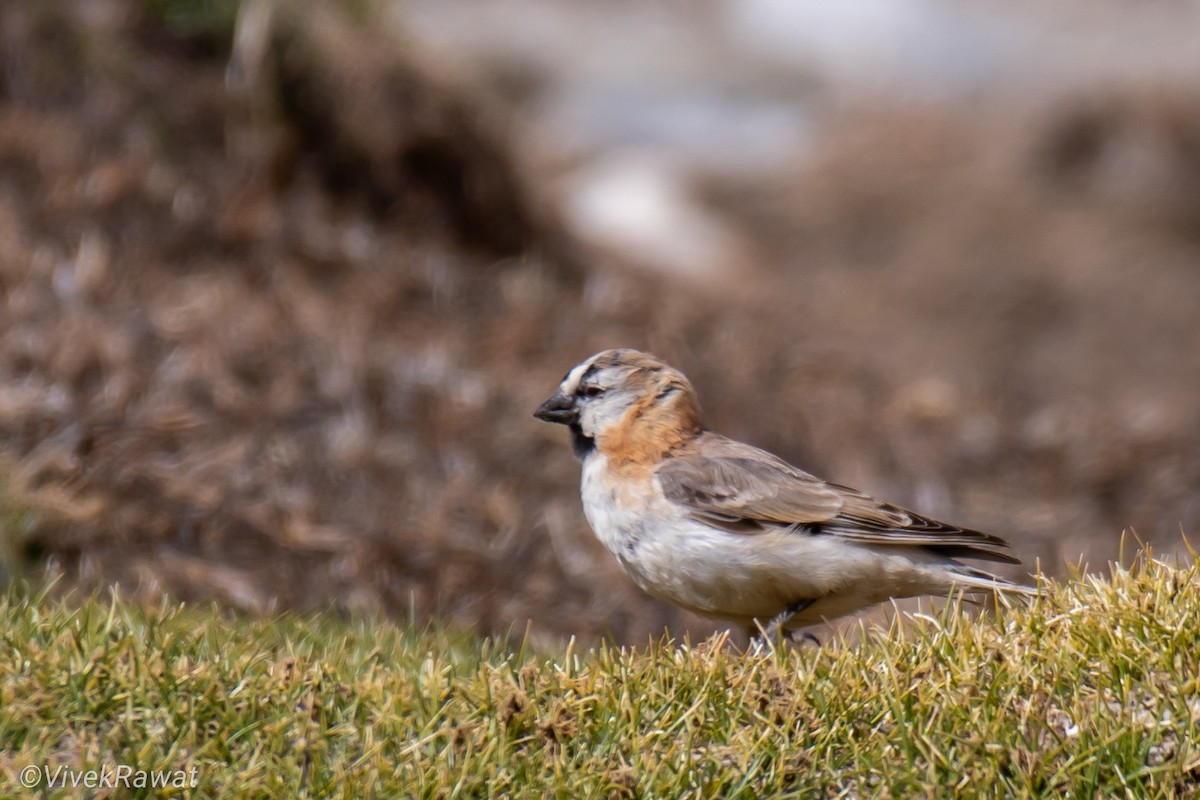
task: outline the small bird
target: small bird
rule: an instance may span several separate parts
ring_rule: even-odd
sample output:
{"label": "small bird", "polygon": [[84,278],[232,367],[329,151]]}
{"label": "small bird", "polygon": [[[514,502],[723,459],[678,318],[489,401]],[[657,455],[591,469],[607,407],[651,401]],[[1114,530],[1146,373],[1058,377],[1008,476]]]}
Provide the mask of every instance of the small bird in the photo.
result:
{"label": "small bird", "polygon": [[959,557],[1020,564],[1005,551],[1008,543],[996,536],[939,522],[804,472],[772,454],[704,428],[696,393],[686,376],[655,356],[632,349],[611,349],[596,354],[570,369],[555,392],[534,414],[538,419],[569,426],[575,454],[582,460],[581,492],[585,516],[596,535],[641,590],[698,614],[740,624],[769,643],[805,625],[830,620],[890,599],[963,591],[1032,593],[1036,590],[958,562]]}

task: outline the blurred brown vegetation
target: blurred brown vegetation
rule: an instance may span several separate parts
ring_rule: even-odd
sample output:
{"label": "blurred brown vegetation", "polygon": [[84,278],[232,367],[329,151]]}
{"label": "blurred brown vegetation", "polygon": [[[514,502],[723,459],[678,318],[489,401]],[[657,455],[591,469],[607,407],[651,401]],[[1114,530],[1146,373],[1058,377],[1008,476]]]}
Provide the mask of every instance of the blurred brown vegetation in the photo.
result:
{"label": "blurred brown vegetation", "polygon": [[32,512],[4,529],[11,573],[51,559],[84,585],[116,581],[143,594],[216,600],[242,610],[325,607],[447,619],[488,632],[522,630],[626,640],[702,624],[641,596],[591,538],[577,504],[578,471],[562,432],[529,416],[569,366],[604,346],[647,347],[680,365],[698,387],[712,427],[772,449],[816,473],[1011,539],[1021,557],[1054,572],[1082,557],[1111,558],[1124,528],[1171,550],[1200,518],[1200,83],[962,108],[865,108],[845,113],[817,157],[767,181],[710,180],[702,195],[744,237],[743,258],[717,283],[656,276],[576,244],[524,164],[523,142],[487,99],[457,88],[416,50],[370,21],[325,4],[244,5],[235,47],[222,35],[181,32],[150,3],[9,3],[0,8],[0,451],[5,513]]}

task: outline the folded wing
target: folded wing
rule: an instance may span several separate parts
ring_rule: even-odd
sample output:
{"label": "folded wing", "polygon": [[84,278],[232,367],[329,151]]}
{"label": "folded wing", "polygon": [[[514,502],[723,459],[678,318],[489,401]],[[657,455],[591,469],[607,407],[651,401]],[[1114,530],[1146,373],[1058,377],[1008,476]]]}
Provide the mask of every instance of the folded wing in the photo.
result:
{"label": "folded wing", "polygon": [[681,452],[666,460],[656,474],[667,499],[685,508],[692,518],[719,529],[749,535],[777,526],[795,527],[798,534],[833,535],[860,542],[925,547],[950,557],[963,557],[1019,564],[1019,560],[1004,551],[1008,544],[1000,537],[947,524],[877,500],[848,487],[825,482],[760,449],[707,431]]}

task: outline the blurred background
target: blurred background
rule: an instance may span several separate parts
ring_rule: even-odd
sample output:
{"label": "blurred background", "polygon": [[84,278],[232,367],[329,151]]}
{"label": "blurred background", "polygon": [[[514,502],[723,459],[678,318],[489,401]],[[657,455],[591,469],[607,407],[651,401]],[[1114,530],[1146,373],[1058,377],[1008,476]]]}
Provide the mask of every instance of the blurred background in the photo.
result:
{"label": "blurred background", "polygon": [[693,378],[712,428],[770,449],[816,474],[1011,540],[1026,564],[1060,576],[1072,563],[1102,570],[1128,531],[1170,553],[1200,529],[1200,8],[1187,2],[1015,2],[946,0],[607,2],[596,0],[12,0],[0,6],[0,571],[3,581],[61,571],[68,586],[120,583],[125,594],[217,602],[241,612],[323,608],[452,623],[481,632],[639,642],[649,635],[714,628],[641,595],[590,535],[578,502],[578,470],[564,431],[530,416],[570,366],[602,347],[631,346],[656,351]]}

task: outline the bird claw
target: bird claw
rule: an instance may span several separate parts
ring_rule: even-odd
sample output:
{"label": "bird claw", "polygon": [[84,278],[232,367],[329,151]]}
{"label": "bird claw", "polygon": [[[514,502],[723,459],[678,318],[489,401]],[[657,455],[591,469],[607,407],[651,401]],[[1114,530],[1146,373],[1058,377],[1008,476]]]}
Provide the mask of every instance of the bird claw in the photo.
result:
{"label": "bird claw", "polygon": [[[752,637],[752,651],[757,654],[769,650],[774,653],[777,644],[786,641],[793,641],[792,632],[787,631],[783,628],[795,615],[801,612],[816,602],[816,598],[808,598],[797,601],[772,618],[765,628],[756,620],[755,625],[758,633]],[[820,642],[812,633],[803,632],[802,637],[811,641],[820,647]]]}

